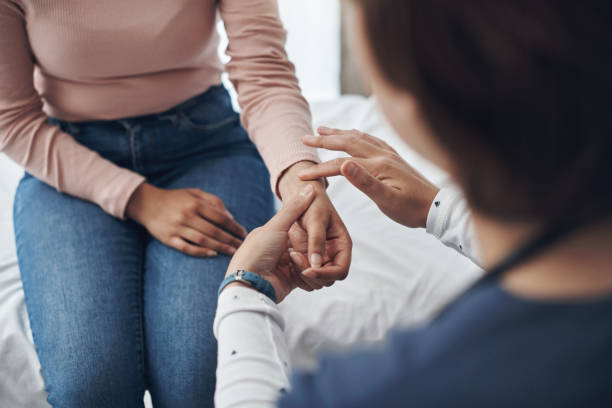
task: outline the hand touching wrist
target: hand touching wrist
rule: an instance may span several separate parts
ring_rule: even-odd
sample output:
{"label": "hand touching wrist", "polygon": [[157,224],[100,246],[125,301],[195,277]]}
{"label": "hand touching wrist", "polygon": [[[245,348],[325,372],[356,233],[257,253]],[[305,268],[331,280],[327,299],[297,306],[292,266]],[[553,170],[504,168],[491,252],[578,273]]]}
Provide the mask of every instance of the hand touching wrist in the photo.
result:
{"label": "hand touching wrist", "polygon": [[265,278],[274,288],[278,302],[282,301],[290,292],[298,286],[300,271],[294,267],[293,256],[289,256],[289,239],[288,232],[291,227],[311,204],[314,198],[314,192],[312,187],[308,186],[285,203],[283,209],[265,225],[253,230],[231,260],[227,270],[226,277],[241,269],[258,274]]}

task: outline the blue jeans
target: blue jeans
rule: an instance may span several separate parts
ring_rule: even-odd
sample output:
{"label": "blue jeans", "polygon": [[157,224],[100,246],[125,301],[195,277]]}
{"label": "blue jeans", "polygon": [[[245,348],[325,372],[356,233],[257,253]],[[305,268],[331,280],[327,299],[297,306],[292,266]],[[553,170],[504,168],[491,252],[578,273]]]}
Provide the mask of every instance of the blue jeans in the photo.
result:
{"label": "blue jeans", "polygon": [[[230,259],[223,254],[211,259],[194,258],[167,247],[152,237],[138,224],[113,218],[94,204],[60,193],[28,174],[21,181],[16,195],[14,217],[19,263],[34,340],[49,394],[48,401],[53,407],[142,407],[144,390],[150,390],[155,407],[212,407],[215,383],[216,345],[212,330],[217,298],[216,292]],[[52,120],[79,142],[115,163],[144,175],[151,184],[167,189],[198,188],[220,197],[239,223],[250,230],[266,222],[273,215],[273,197],[269,184],[269,174],[254,146],[241,126],[225,89],[219,86],[164,113],[116,121],[69,123]]]}

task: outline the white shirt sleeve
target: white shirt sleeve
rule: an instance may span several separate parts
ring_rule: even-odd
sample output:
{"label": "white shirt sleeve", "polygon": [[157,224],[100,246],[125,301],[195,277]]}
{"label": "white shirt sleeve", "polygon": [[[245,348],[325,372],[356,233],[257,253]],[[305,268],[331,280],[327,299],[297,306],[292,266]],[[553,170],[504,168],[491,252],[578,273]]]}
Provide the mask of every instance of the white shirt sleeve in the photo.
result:
{"label": "white shirt sleeve", "polygon": [[441,189],[435,198],[432,204],[428,215],[426,228],[428,232],[435,236],[444,244],[455,249],[464,255],[468,257],[477,264],[479,264],[479,251],[475,235],[471,214],[468,208],[467,203],[461,192],[454,188],[450,187],[446,187]]}
{"label": "white shirt sleeve", "polygon": [[218,341],[218,355],[217,378],[215,397],[215,407],[220,408],[232,407],[267,408],[276,407],[276,403],[281,394],[289,389],[290,383],[289,379],[290,365],[288,348],[284,332],[284,320],[276,304],[263,294],[246,287],[229,287],[220,294],[214,326],[214,333]]}

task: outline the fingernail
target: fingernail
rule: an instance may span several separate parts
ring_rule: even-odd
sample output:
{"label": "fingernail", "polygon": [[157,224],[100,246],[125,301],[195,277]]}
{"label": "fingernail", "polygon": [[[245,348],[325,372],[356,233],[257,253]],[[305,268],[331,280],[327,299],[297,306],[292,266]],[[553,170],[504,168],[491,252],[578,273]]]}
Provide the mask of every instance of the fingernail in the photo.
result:
{"label": "fingernail", "polygon": [[226,209],[226,213],[230,218],[234,219],[234,216],[227,210]]}
{"label": "fingernail", "polygon": [[207,252],[208,256],[213,257],[218,255],[217,251],[209,251]]}
{"label": "fingernail", "polygon": [[317,275],[315,271],[311,269],[307,269],[303,271],[302,274],[307,277],[310,278],[316,279]]}
{"label": "fingernail", "polygon": [[289,255],[294,264],[300,268],[304,267],[303,262],[301,257],[298,253],[294,252],[290,252]]}
{"label": "fingernail", "polygon": [[300,193],[303,197],[308,197],[312,194],[313,190],[313,186],[310,184],[304,188]]}
{"label": "fingernail", "polygon": [[320,254],[317,253],[313,253],[310,258],[311,262],[310,262],[313,267],[317,268],[321,267],[322,262],[322,258]]}
{"label": "fingernail", "polygon": [[302,177],[307,175],[308,173],[308,171],[307,170],[303,170],[298,173],[298,177]]}
{"label": "fingernail", "polygon": [[358,169],[357,165],[351,162],[348,162],[346,166],[346,172],[349,177],[353,177],[357,175]]}
{"label": "fingernail", "polygon": [[236,253],[236,249],[232,247],[229,249],[229,253],[232,255],[234,255]]}
{"label": "fingernail", "polygon": [[331,128],[324,126],[320,126],[318,129],[319,131],[328,132],[332,130]]}

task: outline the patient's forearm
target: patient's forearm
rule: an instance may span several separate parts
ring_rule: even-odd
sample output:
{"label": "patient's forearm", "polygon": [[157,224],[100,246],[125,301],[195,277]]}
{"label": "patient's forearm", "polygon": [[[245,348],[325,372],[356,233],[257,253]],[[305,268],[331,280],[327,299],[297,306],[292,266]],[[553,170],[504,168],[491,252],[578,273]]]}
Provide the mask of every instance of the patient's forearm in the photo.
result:
{"label": "patient's forearm", "polygon": [[215,335],[218,341],[218,361],[215,406],[219,408],[229,407],[268,408],[276,407],[277,400],[284,391],[288,390],[290,365],[288,348],[283,330],[284,326],[283,318],[276,305],[264,295],[249,288],[234,286],[223,291],[219,298],[217,314],[214,326]]}
{"label": "patient's forearm", "polygon": [[427,231],[437,237],[446,245],[455,249],[464,255],[468,257],[477,264],[479,264],[479,251],[474,232],[471,214],[468,208],[467,203],[461,192],[453,188],[446,187],[441,190],[434,199],[427,218]]}

